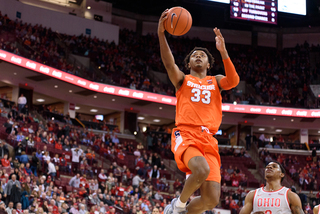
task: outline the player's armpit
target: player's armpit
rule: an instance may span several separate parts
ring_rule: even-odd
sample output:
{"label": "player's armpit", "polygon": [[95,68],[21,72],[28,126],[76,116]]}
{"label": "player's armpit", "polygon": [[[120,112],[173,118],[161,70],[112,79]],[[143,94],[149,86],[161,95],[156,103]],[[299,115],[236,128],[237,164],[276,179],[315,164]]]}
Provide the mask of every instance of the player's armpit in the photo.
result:
{"label": "player's armpit", "polygon": [[218,83],[220,88],[224,90],[229,90],[235,87],[239,84],[240,79],[230,58],[223,60],[225,71],[226,76],[221,78],[217,78]]}
{"label": "player's armpit", "polygon": [[253,210],[253,200],[255,192],[254,190],[253,190],[249,192],[245,199],[245,203],[243,207],[240,212],[240,214],[250,214]]}
{"label": "player's armpit", "polygon": [[288,193],[288,198],[290,206],[291,209],[293,214],[304,214],[304,210],[303,212],[301,201],[298,195],[295,193],[289,190]]}

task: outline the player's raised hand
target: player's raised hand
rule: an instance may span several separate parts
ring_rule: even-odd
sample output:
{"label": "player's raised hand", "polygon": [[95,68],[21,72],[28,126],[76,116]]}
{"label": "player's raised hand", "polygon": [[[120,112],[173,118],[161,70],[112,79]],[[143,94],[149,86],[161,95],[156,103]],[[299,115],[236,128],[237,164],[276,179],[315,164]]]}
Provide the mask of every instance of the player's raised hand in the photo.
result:
{"label": "player's raised hand", "polygon": [[160,20],[159,18],[158,29],[158,33],[163,33],[165,30],[164,25],[164,21],[168,18],[167,16],[169,9],[166,9],[161,15]]}
{"label": "player's raised hand", "polygon": [[220,31],[220,29],[218,29],[217,27],[213,29],[214,32],[216,36],[215,38],[216,44],[216,48],[221,52],[226,52],[225,42],[223,37]]}

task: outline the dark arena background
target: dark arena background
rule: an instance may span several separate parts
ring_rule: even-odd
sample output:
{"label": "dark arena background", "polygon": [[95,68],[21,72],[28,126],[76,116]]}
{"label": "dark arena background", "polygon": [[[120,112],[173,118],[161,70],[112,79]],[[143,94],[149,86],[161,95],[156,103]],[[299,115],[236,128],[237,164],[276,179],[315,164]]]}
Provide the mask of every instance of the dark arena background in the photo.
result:
{"label": "dark arena background", "polygon": [[[171,151],[171,133],[175,125],[175,89],[171,83],[161,60],[157,33],[159,17],[165,9],[177,6],[185,7],[192,14],[193,24],[190,31],[182,37],[166,36],[176,63],[183,72],[188,73],[183,64],[184,57],[196,46],[206,47],[215,58],[215,63],[208,75],[224,74],[224,67],[215,43],[214,27],[221,29],[231,59],[240,77],[240,83],[236,88],[222,92],[222,124],[214,137],[218,140],[221,159],[221,196],[218,207],[205,213],[238,214],[244,204],[244,199],[248,192],[265,185],[264,173],[265,165],[275,159],[286,168],[286,175],[282,184],[298,194],[305,212],[312,214],[312,208],[320,203],[320,4],[319,0],[112,0],[0,0],[0,155],[1,160],[0,213],[29,213],[46,214],[71,213],[75,214],[134,213],[163,213],[164,207],[175,197],[179,196],[186,178],[184,173],[178,170]],[[198,190],[191,198],[200,195]]]}

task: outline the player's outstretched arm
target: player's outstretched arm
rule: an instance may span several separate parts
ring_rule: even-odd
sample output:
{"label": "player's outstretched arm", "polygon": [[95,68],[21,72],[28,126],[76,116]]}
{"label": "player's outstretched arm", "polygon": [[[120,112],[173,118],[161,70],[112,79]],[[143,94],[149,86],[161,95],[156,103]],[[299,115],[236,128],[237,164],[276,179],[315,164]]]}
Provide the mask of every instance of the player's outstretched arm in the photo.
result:
{"label": "player's outstretched arm", "polygon": [[295,193],[289,190],[288,194],[289,204],[290,202],[290,207],[292,211],[293,214],[304,214],[304,210],[303,212],[301,201],[298,195]]}
{"label": "player's outstretched arm", "polygon": [[313,214],[318,214],[319,212],[319,205],[318,205],[316,206],[315,206],[313,210]]}
{"label": "player's outstretched arm", "polygon": [[162,14],[159,20],[158,27],[158,34],[160,46],[160,50],[162,61],[166,69],[170,79],[173,85],[177,88],[178,90],[181,85],[184,79],[184,74],[178,67],[175,63],[175,61],[169,46],[166,39],[165,34],[164,22],[167,18],[168,10],[167,8]]}
{"label": "player's outstretched arm", "polygon": [[223,37],[219,29],[215,28],[213,30],[216,35],[215,39],[216,41],[216,46],[220,53],[224,64],[226,76],[220,75],[216,75],[216,79],[219,85],[220,89],[225,90],[229,90],[235,87],[239,84],[240,79],[230,58],[226,49],[225,42]]}

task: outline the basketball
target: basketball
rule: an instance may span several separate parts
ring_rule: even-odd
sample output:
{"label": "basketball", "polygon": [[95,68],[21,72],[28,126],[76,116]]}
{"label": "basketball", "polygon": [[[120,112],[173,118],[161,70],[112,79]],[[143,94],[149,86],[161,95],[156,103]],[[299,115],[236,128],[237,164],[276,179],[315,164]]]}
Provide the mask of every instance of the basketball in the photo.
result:
{"label": "basketball", "polygon": [[187,33],[190,29],[192,25],[192,17],[188,10],[184,9],[186,8],[178,7],[174,7],[169,10],[167,20],[165,20],[164,25],[167,32],[173,35],[177,36],[181,36]]}

